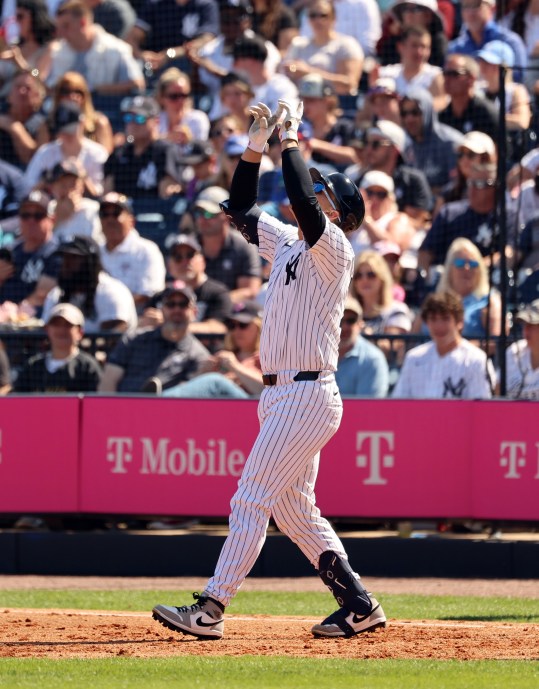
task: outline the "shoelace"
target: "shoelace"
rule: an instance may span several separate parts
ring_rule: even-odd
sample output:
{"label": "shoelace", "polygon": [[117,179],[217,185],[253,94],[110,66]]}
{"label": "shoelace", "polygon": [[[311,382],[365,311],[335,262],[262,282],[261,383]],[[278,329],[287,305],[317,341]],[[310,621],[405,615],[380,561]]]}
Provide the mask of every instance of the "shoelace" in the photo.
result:
{"label": "shoelace", "polygon": [[177,609],[181,612],[195,612],[198,610],[202,609],[202,607],[208,600],[207,596],[202,595],[197,592],[193,592],[193,597],[197,602],[189,606],[182,606]]}

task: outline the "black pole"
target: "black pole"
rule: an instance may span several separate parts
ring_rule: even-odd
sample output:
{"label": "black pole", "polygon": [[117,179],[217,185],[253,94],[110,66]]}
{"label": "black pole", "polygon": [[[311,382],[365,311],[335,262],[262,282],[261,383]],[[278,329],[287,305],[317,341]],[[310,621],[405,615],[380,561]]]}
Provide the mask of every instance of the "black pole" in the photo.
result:
{"label": "black pole", "polygon": [[498,166],[497,173],[498,209],[498,230],[496,234],[498,241],[494,248],[498,250],[500,255],[499,271],[500,275],[501,309],[501,327],[498,350],[500,374],[500,394],[503,398],[506,394],[506,360],[505,356],[506,342],[507,303],[508,281],[506,250],[507,240],[506,193],[507,143],[506,118],[506,91],[505,86],[506,68],[502,63],[499,68],[499,99],[500,103],[499,116]]}

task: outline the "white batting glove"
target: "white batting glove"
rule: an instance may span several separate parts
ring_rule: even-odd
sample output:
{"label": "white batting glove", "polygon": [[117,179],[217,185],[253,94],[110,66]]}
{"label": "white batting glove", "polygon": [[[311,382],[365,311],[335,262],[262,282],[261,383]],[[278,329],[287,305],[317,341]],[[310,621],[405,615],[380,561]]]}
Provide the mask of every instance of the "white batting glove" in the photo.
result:
{"label": "white batting glove", "polygon": [[263,103],[259,102],[257,106],[251,106],[249,110],[254,119],[248,133],[249,139],[249,149],[260,153],[264,152],[267,142],[274,130],[279,118],[282,113],[282,107],[279,107],[274,115],[272,115],[270,108]]}
{"label": "white batting glove", "polygon": [[298,142],[298,129],[301,122],[301,118],[303,114],[303,102],[298,100],[298,104],[294,106],[285,100],[279,100],[278,102],[283,111],[282,123],[280,124],[279,135],[281,142],[288,140]]}

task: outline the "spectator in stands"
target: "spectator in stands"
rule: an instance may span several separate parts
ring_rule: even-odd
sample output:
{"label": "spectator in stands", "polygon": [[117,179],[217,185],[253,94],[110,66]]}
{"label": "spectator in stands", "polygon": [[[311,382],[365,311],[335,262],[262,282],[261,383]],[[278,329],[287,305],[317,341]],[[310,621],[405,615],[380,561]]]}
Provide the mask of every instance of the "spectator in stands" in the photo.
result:
{"label": "spectator in stands", "polygon": [[160,137],[181,147],[193,139],[204,140],[208,138],[210,125],[208,117],[205,112],[194,108],[191,85],[191,81],[188,75],[175,67],[171,67],[163,72],[159,78],[156,86],[155,97],[161,108],[159,116],[159,133]]}
{"label": "spectator in stands", "polygon": [[[10,225],[12,229],[16,229],[16,218],[19,207],[19,203],[23,195],[23,176],[19,169],[5,162],[0,157],[0,220],[1,224],[0,237]],[[7,218],[10,221],[6,222]]]}
{"label": "spectator in stands", "polygon": [[68,241],[74,234],[93,237],[97,241],[102,240],[102,232],[99,217],[99,202],[84,196],[86,173],[78,161],[74,159],[67,159],[56,164],[46,175],[45,180],[48,190],[53,198],[54,218],[54,236],[58,242]]}
{"label": "spectator in stands", "polygon": [[292,9],[288,7],[286,2],[282,0],[253,0],[252,30],[277,47],[283,56],[289,46],[291,41],[298,33],[298,23],[296,15]]}
{"label": "spectator in stands", "polygon": [[[366,56],[375,56],[377,43],[381,35],[381,19],[379,6],[376,0],[340,0],[335,3],[336,19],[335,29],[337,33],[354,37],[361,47]],[[314,33],[306,12],[302,17],[300,28],[300,35],[310,38]]]}
{"label": "spectator in stands", "polygon": [[15,16],[18,32],[18,43],[13,43],[0,53],[0,79],[3,85],[0,91],[0,95],[5,96],[11,80],[20,70],[34,73],[42,82],[46,80],[50,68],[51,56],[51,43],[54,36],[54,24],[49,15],[45,0],[17,0]]}
{"label": "spectator in stands", "polygon": [[433,196],[423,171],[414,167],[404,164],[404,156],[407,144],[406,132],[398,125],[393,122],[380,119],[375,125],[366,131],[364,162],[366,167],[356,180],[360,183],[363,175],[368,170],[381,170],[394,179],[396,199],[399,209],[407,214],[418,229],[422,229],[434,206]]}
{"label": "spectator in stands", "polygon": [[427,296],[421,310],[421,316],[428,328],[432,341],[415,347],[406,353],[403,365],[392,396],[396,398],[479,399],[491,398],[494,380],[492,365],[483,351],[463,338],[461,332],[463,325],[463,308],[460,298],[451,292],[441,292]]}
{"label": "spectator in stands", "polygon": [[158,137],[159,107],[155,99],[145,96],[135,96],[122,103],[123,118],[125,129],[126,141],[115,148],[105,164],[105,192],[115,191],[131,198],[143,198],[165,199],[181,190],[176,178],[177,173],[177,154],[172,144]]}
{"label": "spectator in stands", "polygon": [[11,388],[11,378],[9,360],[5,351],[5,348],[0,340],[0,396],[6,395],[10,392]]}
{"label": "spectator in stands", "polygon": [[335,5],[329,0],[310,0],[307,11],[313,37],[298,36],[293,39],[284,57],[280,70],[297,84],[300,80],[308,75],[316,75],[331,86],[335,93],[345,95],[357,93],[363,69],[364,54],[360,44],[351,36],[337,33],[336,28]]}
{"label": "spectator in stands", "polygon": [[162,299],[163,323],[154,329],[146,330],[132,337],[125,336],[109,355],[99,389],[100,392],[158,392],[186,381],[201,372],[203,364],[210,359],[210,354],[190,331],[190,324],[195,319],[196,307],[196,298],[191,289],[186,286],[177,285],[168,288],[164,291]]}
{"label": "spectator in stands", "polygon": [[230,297],[234,303],[255,299],[261,287],[261,266],[256,247],[245,242],[238,230],[232,228],[229,220],[219,205],[228,198],[228,191],[218,187],[209,187],[200,193],[194,205],[194,214],[196,226],[200,236],[201,244],[206,263],[206,271],[209,277],[225,284],[230,291]]}
{"label": "spectator in stands", "polygon": [[468,192],[467,181],[474,165],[496,164],[497,160],[497,152],[495,143],[491,137],[481,131],[474,131],[466,132],[461,143],[457,149],[457,170],[456,177],[442,191],[437,200],[437,211],[442,204],[448,202],[462,200],[466,198]]}
{"label": "spectator in stands", "polygon": [[[234,117],[236,122],[229,133],[244,133],[248,132],[252,119],[249,110],[249,105],[253,99],[254,93],[247,79],[241,75],[233,72],[230,72],[220,80],[219,101],[209,114],[212,119],[215,113],[226,113]],[[225,121],[230,122],[230,117]]]}
{"label": "spectator in stands", "polygon": [[499,111],[500,65],[505,66],[505,106],[506,112],[505,117],[506,125],[509,130],[526,130],[530,125],[532,114],[530,104],[530,94],[524,85],[513,81],[514,53],[508,44],[497,40],[487,43],[477,54],[477,59],[482,80],[480,91],[482,95],[496,106],[496,110]]}
{"label": "spectator in stands", "polygon": [[[390,63],[378,68],[374,66],[369,75],[371,85],[377,77],[394,79],[397,91],[400,96],[404,96],[411,87],[420,87],[429,91],[432,95],[435,109],[440,110],[445,104],[447,97],[445,93],[442,72],[441,68],[435,64],[430,64],[429,59],[431,52],[432,35],[425,27],[416,24],[405,27],[397,39],[397,45],[399,56],[394,63]],[[410,5],[418,7],[421,5]]]}
{"label": "spectator in stands", "polygon": [[38,147],[38,132],[45,118],[40,112],[45,95],[45,89],[43,83],[36,77],[29,72],[21,71],[13,78],[6,101],[7,108],[0,115],[0,158],[11,165],[24,169],[31,159]]}
{"label": "spectator in stands", "polygon": [[[459,237],[453,241],[448,250],[442,274],[436,287],[436,292],[440,293],[451,291],[461,299],[463,308],[463,320],[462,335],[468,339],[483,339],[487,336],[499,336],[501,332],[501,302],[499,292],[490,289],[487,265],[479,250],[470,240],[463,237]],[[414,331],[420,323],[420,319],[414,325]],[[422,332],[429,333],[425,325]]]}
{"label": "spectator in stands", "polygon": [[101,198],[99,212],[104,238],[101,248],[101,263],[107,273],[127,286],[133,296],[137,309],[141,310],[150,298],[164,289],[166,270],[162,253],[154,242],[140,236],[136,229],[132,206],[126,196],[110,191]]}
{"label": "spectator in stands", "polygon": [[74,103],[79,107],[84,117],[83,133],[85,137],[104,146],[109,154],[113,148],[113,135],[111,123],[105,114],[95,110],[88,85],[84,77],[79,72],[69,71],[59,78],[52,92],[51,106],[47,119],[40,128],[38,139],[39,144],[48,143],[55,135],[55,122],[57,110],[61,104]]}
{"label": "spectator in stands", "polygon": [[24,189],[29,191],[42,182],[44,173],[51,170],[58,163],[67,159],[76,159],[82,166],[86,173],[85,181],[86,191],[90,196],[100,196],[103,191],[103,168],[108,156],[107,149],[99,143],[92,141],[84,136],[84,116],[79,106],[73,102],[67,102],[59,105],[56,110],[54,121],[55,140],[49,143],[43,144],[34,155],[28,166],[24,175]]}
{"label": "spectator in stands", "polygon": [[[209,117],[213,119],[228,111],[225,104],[216,97],[222,85],[222,80],[231,73],[233,62],[233,47],[235,42],[244,35],[251,37],[255,36],[251,26],[251,18],[254,11],[250,0],[219,0],[219,12],[220,34],[199,48],[188,50],[188,57],[197,66],[200,80],[206,88],[207,92],[213,96]],[[281,60],[281,55],[277,47],[270,41],[266,40],[267,57],[264,65],[268,74],[274,74]]]}
{"label": "spectator in stands", "polygon": [[[493,256],[496,262],[496,255],[499,250],[498,239],[495,232],[496,198],[496,166],[491,164],[473,166],[468,179],[468,199],[453,202],[442,206],[423,242],[419,249],[418,262],[421,269],[426,270],[432,265],[443,264],[448,249],[453,240],[459,237],[467,237],[476,245],[483,256]],[[506,209],[506,219],[508,235],[507,247],[515,246],[515,236],[518,226],[517,210],[508,198]]]}
{"label": "spectator in stands", "polygon": [[43,393],[47,394],[89,392],[95,392],[102,374],[101,366],[94,357],[78,349],[84,334],[84,316],[76,306],[66,303],[59,303],[50,311],[45,326],[50,348],[46,354],[38,354],[30,358],[17,375],[13,388],[14,393]]}
{"label": "spectator in stands", "polygon": [[375,125],[378,120],[386,120],[401,125],[399,102],[400,99],[394,79],[387,77],[379,77],[374,79],[367,92],[363,108],[356,113],[355,120],[356,127],[360,130],[365,130]]}
{"label": "spectator in stands", "polygon": [[341,396],[370,397],[381,398],[387,396],[389,383],[389,371],[386,359],[381,350],[373,344],[367,341],[360,333],[363,326],[363,314],[361,306],[357,300],[350,296],[345,301],[343,316],[341,320],[341,333],[338,364],[335,376]]}
{"label": "spectator in stands", "polygon": [[520,82],[523,78],[522,68],[527,68],[527,53],[522,39],[519,35],[497,23],[494,18],[496,5],[496,0],[462,0],[461,4],[462,18],[462,24],[461,31],[458,37],[449,42],[448,53],[458,53],[475,57],[480,49],[487,43],[494,40],[502,40],[511,47],[515,55],[515,63],[520,68],[515,73],[515,79]]}
{"label": "spectator in stands", "polygon": [[[247,134],[236,135],[234,134],[228,137],[223,146],[218,162],[219,168],[215,178],[214,186],[219,186],[229,190],[233,175],[241,157],[241,152],[248,146],[248,138]],[[261,174],[274,168],[273,162],[269,156],[264,153],[261,163]]]}
{"label": "spectator in stands", "polygon": [[376,242],[383,241],[395,242],[402,249],[408,248],[415,234],[415,229],[406,214],[398,210],[395,194],[395,187],[393,179],[385,173],[379,170],[370,170],[362,177],[360,189],[365,202],[365,216],[362,225],[349,238],[356,255],[373,246]]}
{"label": "spectator in stands", "polygon": [[[364,324],[362,330],[364,335],[402,335],[410,332],[412,325],[411,313],[404,303],[395,300],[393,293],[394,282],[388,264],[377,250],[366,250],[357,256],[350,291],[351,296],[357,299],[362,307]],[[398,363],[398,357],[404,346],[400,342],[396,345],[388,340],[379,339],[376,343],[382,350],[392,366]]]}
{"label": "spectator in stands", "polygon": [[312,127],[312,132],[309,138],[311,157],[314,164],[321,163],[329,164],[340,170],[356,162],[356,150],[348,143],[355,138],[355,125],[349,118],[339,117],[338,98],[332,85],[324,80],[322,76],[318,74],[303,76],[298,85],[299,95],[304,104],[304,118]]}
{"label": "spectator in stands", "polygon": [[418,28],[432,37],[432,42],[429,42],[429,54],[427,59],[430,64],[438,67],[442,65],[447,49],[447,39],[444,29],[444,21],[439,11],[437,0],[397,0],[385,15],[382,27],[382,37],[377,45],[377,53],[382,65],[392,65],[398,63],[402,55],[399,44],[410,27]]}
{"label": "spectator in stands", "polygon": [[[167,262],[168,275],[173,279],[167,283],[172,286],[179,280],[192,289],[197,299],[197,308],[196,319],[190,326],[192,332],[198,336],[206,334],[222,334],[226,332],[226,321],[232,310],[232,304],[227,287],[222,283],[207,276],[205,261],[200,244],[194,235],[180,234],[171,237]],[[161,295],[157,295],[150,302],[139,322],[139,326],[154,326],[162,323],[162,311],[154,306],[161,301]]]}
{"label": "spectator in stands", "polygon": [[536,83],[539,78],[539,52],[537,28],[537,16],[539,13],[539,7],[534,0],[517,0],[499,8],[504,12],[503,16],[498,16],[497,21],[498,25],[510,30],[519,35],[523,40],[526,50],[528,58],[528,68],[523,76],[523,82],[530,93],[534,93],[534,88]]}
{"label": "spectator in stands", "polygon": [[[218,156],[223,151],[224,145],[229,137],[234,134],[244,134],[247,130],[244,125],[243,120],[232,114],[226,114],[214,120],[211,121],[209,137]],[[252,94],[249,99],[250,102]]]}
{"label": "spectator in stands", "polygon": [[61,244],[58,251],[61,258],[61,263],[58,278],[58,286],[53,288],[48,294],[43,309],[43,320],[47,320],[53,307],[60,302],[71,303],[79,307],[85,316],[85,332],[89,334],[100,332],[117,332],[134,331],[137,325],[137,317],[133,298],[128,288],[120,281],[110,276],[102,270],[99,245],[89,237],[75,236],[69,241]]}
{"label": "spectator in stands", "polygon": [[86,0],[93,13],[95,23],[103,27],[107,33],[111,34],[125,40],[127,36],[133,27],[136,19],[136,13],[131,3],[126,0]]}
{"label": "spectator in stands", "polygon": [[[539,208],[534,213],[527,217],[524,225],[518,239],[518,260],[519,266],[527,272],[530,270],[535,271],[539,266]],[[533,202],[539,206],[539,181],[530,187],[528,182],[524,184],[520,195],[522,204],[521,211],[523,211],[524,200],[528,200],[528,209],[532,202],[529,198],[533,193]],[[524,213],[520,216],[524,219]],[[526,193],[531,191],[531,195]]]}
{"label": "spectator in stands", "polygon": [[218,168],[217,156],[213,144],[209,141],[193,140],[183,148],[180,156],[177,160],[183,175],[182,180],[182,186],[185,197],[187,201],[192,202],[204,187],[215,185]]}
{"label": "spectator in stands", "polygon": [[517,313],[517,321],[523,328],[523,338],[510,345],[506,352],[506,394],[511,399],[539,400],[539,300],[535,300]]}
{"label": "spectator in stands", "polygon": [[446,107],[439,113],[438,118],[441,123],[449,126],[465,134],[471,131],[482,131],[496,141],[498,133],[498,117],[494,106],[478,93],[479,66],[473,57],[459,54],[447,55],[444,67],[444,78],[445,90],[450,99]]}
{"label": "spectator in stands", "polygon": [[210,360],[204,363],[204,373],[165,391],[162,396],[182,398],[216,398],[220,397],[240,399],[251,397],[258,397],[264,388],[259,353],[260,336],[262,324],[261,306],[256,302],[248,302],[235,304],[227,322],[228,331],[223,348],[216,352]]}
{"label": "spectator in stands", "polygon": [[408,90],[402,100],[400,110],[403,127],[412,141],[413,160],[415,165],[423,171],[433,192],[436,193],[449,182],[456,172],[456,148],[462,141],[463,135],[455,129],[446,125],[439,123],[437,114],[434,110],[432,96],[428,91],[415,87]]}
{"label": "spectator in stands", "polygon": [[252,103],[264,102],[273,113],[278,106],[278,99],[284,99],[292,103],[297,102],[297,89],[293,82],[284,75],[277,73],[270,75],[265,65],[268,54],[264,39],[258,36],[248,36],[244,35],[233,46],[233,65],[232,70],[235,72],[244,73],[254,92]]}
{"label": "spectator in stands", "polygon": [[24,301],[35,308],[42,307],[47,292],[56,284],[59,268],[59,260],[56,254],[57,244],[53,237],[53,226],[54,222],[50,197],[42,191],[34,190],[22,200],[19,208],[20,238],[11,249],[10,256],[0,259],[0,303],[8,301],[19,305]]}
{"label": "spectator in stands", "polygon": [[159,72],[168,62],[184,57],[188,51],[204,44],[219,33],[218,6],[216,0],[193,0],[189,2],[178,2],[174,0],[163,0],[157,3],[152,0],[145,0],[140,9],[134,26],[127,39],[133,48],[135,56],[150,66],[153,72]]}
{"label": "spectator in stands", "polygon": [[92,10],[84,0],[64,0],[58,7],[56,14],[56,23],[57,35],[60,40],[54,44],[51,69],[46,83],[52,88],[67,71],[78,71],[83,75],[92,93],[104,96],[121,96],[144,89],[145,81],[141,69],[133,56],[131,48],[126,42],[108,33],[99,25],[94,23]]}

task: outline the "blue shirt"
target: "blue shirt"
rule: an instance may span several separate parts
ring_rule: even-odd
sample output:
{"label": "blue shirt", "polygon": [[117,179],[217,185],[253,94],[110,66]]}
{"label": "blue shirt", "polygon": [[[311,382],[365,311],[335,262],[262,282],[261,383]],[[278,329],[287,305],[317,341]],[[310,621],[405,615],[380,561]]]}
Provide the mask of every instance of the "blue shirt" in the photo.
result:
{"label": "blue shirt", "polygon": [[389,382],[389,373],[387,361],[381,350],[361,336],[357,340],[352,349],[345,354],[339,361],[335,377],[341,396],[372,397],[387,397]]}

